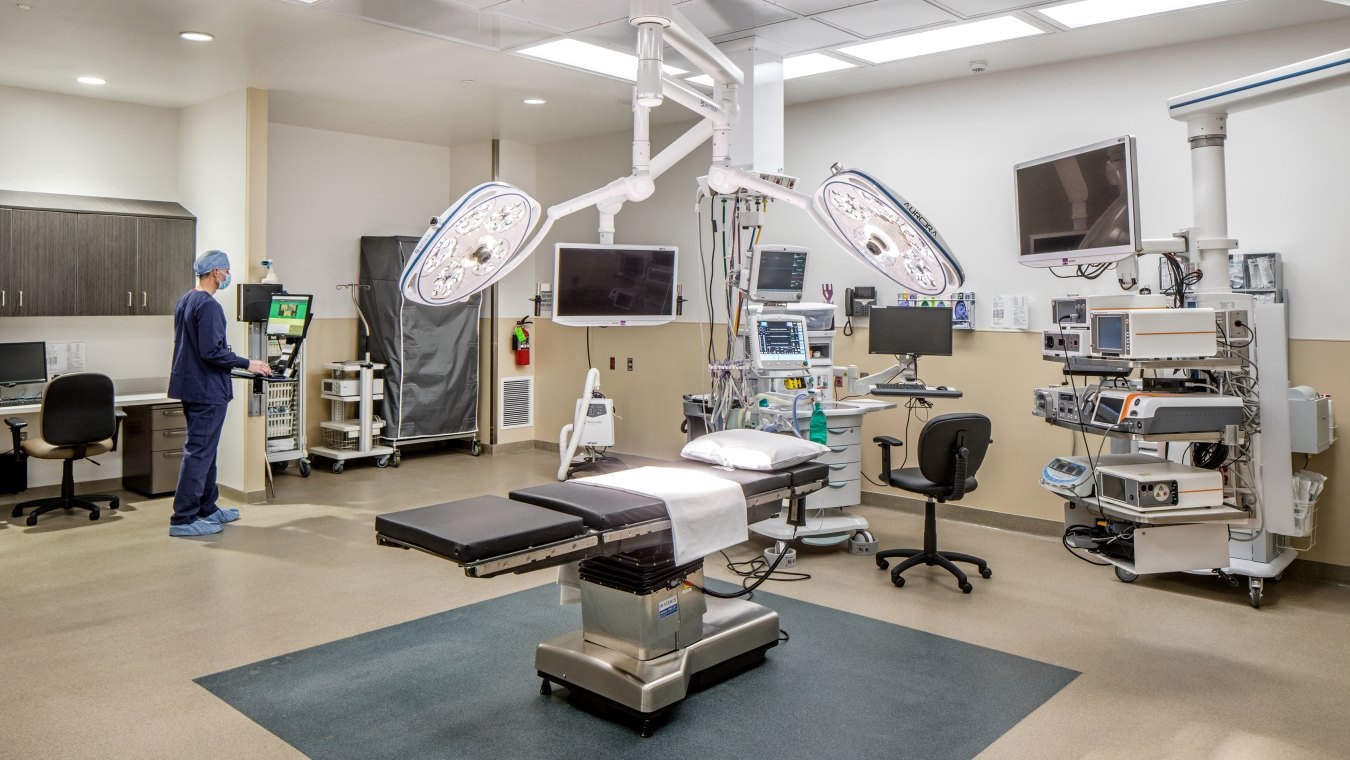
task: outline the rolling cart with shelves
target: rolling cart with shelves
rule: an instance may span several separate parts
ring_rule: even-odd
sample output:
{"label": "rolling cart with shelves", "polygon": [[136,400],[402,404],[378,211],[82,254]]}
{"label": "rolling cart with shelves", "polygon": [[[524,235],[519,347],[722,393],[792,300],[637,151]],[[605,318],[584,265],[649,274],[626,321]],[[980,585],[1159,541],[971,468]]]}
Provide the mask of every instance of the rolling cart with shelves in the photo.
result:
{"label": "rolling cart with shelves", "polygon": [[[384,422],[374,415],[374,402],[382,397],[382,389],[377,391],[375,373],[384,369],[386,365],[364,361],[353,360],[325,364],[324,368],[331,372],[331,389],[322,393],[321,397],[329,402],[331,411],[330,419],[319,424],[324,436],[324,445],[311,448],[310,454],[332,461],[331,469],[334,474],[342,473],[347,461],[365,458],[374,458],[377,467],[384,468],[392,462],[396,453],[395,448],[377,444]],[[353,379],[356,383],[356,394],[345,392]]]}

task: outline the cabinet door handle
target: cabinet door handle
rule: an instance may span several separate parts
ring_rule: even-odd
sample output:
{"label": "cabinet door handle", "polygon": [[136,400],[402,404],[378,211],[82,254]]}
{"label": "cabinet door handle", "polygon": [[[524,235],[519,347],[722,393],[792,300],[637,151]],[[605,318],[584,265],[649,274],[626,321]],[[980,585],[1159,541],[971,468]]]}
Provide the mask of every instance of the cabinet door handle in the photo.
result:
{"label": "cabinet door handle", "polygon": [[131,291],[127,292],[128,299],[127,306],[129,308],[133,306],[133,295]]}
{"label": "cabinet door handle", "polygon": [[840,447],[827,446],[831,452],[836,453],[841,453],[849,448],[847,445],[839,446]]}
{"label": "cabinet door handle", "polygon": [[18,306],[21,307],[23,306],[23,292],[21,289],[19,292],[18,290],[19,299]]}
{"label": "cabinet door handle", "polygon": [[0,290],[0,307],[6,306],[6,301],[5,297],[6,295],[6,291]]}
{"label": "cabinet door handle", "polygon": [[147,294],[144,290],[142,293],[142,306],[143,308],[147,306]]}
{"label": "cabinet door handle", "polygon": [[830,470],[839,471],[844,469],[848,467],[851,463],[844,463],[840,464],[828,464],[827,466]]}

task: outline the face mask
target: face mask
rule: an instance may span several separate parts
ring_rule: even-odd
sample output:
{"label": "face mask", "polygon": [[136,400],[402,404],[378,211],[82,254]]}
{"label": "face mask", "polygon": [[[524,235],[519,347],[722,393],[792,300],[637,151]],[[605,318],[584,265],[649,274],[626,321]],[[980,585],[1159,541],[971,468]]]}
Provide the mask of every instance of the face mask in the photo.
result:
{"label": "face mask", "polygon": [[231,276],[229,272],[227,272],[224,279],[218,287],[218,290],[223,290],[229,287],[231,280]]}

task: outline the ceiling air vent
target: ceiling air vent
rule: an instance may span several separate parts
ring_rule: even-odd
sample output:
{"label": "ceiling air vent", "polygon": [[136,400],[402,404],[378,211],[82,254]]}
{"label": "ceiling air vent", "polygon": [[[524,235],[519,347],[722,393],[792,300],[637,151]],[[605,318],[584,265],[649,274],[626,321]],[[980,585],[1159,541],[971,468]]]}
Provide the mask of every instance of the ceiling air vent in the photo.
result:
{"label": "ceiling air vent", "polygon": [[502,378],[499,388],[500,429],[533,427],[533,376],[528,376]]}

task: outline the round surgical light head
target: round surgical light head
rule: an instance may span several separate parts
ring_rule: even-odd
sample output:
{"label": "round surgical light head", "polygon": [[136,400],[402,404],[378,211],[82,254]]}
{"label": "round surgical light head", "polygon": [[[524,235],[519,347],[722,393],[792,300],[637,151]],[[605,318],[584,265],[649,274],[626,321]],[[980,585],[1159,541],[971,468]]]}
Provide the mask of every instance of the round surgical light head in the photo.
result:
{"label": "round surgical light head", "polygon": [[415,302],[428,305],[442,305],[464,301],[502,278],[527,256],[526,241],[540,216],[540,204],[521,190],[505,183],[491,182],[475,187],[433,222],[414,250],[401,274],[401,289],[405,297]]}
{"label": "round surgical light head", "polygon": [[843,170],[836,173],[824,182],[816,192],[814,205],[828,232],[855,255],[910,292],[922,295],[944,295],[961,286],[964,281],[962,269],[937,231],[918,210],[880,182],[857,170]]}

